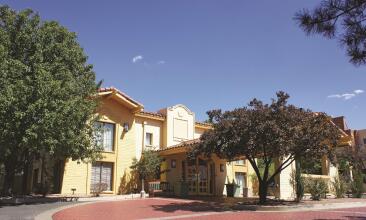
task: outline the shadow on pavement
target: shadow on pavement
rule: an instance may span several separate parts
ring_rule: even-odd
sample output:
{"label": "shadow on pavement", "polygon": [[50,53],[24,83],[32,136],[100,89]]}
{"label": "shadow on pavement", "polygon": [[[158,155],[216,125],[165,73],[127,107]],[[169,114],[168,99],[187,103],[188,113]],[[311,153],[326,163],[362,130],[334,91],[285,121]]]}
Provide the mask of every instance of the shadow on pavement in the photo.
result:
{"label": "shadow on pavement", "polygon": [[168,204],[162,205],[152,205],[155,211],[172,212],[181,211],[202,212],[221,212],[230,210],[230,209],[218,203],[214,202],[204,202],[192,201],[194,202],[181,203],[177,203],[173,202]]}

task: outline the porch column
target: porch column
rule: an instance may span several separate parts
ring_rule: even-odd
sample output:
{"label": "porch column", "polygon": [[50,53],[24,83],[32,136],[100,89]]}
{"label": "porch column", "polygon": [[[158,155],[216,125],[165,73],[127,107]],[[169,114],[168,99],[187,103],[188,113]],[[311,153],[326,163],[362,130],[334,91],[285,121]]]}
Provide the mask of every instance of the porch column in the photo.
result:
{"label": "porch column", "polygon": [[[295,192],[291,184],[290,185],[291,173],[296,170],[295,165],[295,161],[290,164],[290,165],[280,172],[276,178],[276,189],[275,193],[276,197],[281,198],[279,199],[291,200],[295,198],[296,196]],[[283,162],[278,160],[274,163],[276,168]]]}
{"label": "porch column", "polygon": [[167,180],[167,173],[163,171],[166,171],[168,167],[168,165],[166,160],[167,159],[163,160],[160,167],[162,169],[160,170],[164,172],[160,174],[160,181],[162,182],[166,182]]}

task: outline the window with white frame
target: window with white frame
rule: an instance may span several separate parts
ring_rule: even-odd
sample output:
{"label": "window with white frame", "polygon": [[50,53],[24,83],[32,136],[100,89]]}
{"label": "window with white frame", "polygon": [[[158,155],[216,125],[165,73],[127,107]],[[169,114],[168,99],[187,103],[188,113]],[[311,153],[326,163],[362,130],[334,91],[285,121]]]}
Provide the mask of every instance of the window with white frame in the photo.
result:
{"label": "window with white frame", "polygon": [[95,124],[96,128],[95,135],[96,144],[99,146],[102,146],[104,150],[108,152],[113,151],[114,139],[115,125],[111,123],[100,122],[96,122]]}
{"label": "window with white frame", "polygon": [[149,147],[153,146],[153,134],[151,133],[146,133],[145,142],[145,146],[149,146]]}
{"label": "window with white frame", "polygon": [[112,191],[113,173],[113,163],[107,162],[96,162],[92,164],[91,183],[91,191]]}
{"label": "window with white frame", "polygon": [[245,165],[245,160],[236,160],[235,163],[237,165]]}

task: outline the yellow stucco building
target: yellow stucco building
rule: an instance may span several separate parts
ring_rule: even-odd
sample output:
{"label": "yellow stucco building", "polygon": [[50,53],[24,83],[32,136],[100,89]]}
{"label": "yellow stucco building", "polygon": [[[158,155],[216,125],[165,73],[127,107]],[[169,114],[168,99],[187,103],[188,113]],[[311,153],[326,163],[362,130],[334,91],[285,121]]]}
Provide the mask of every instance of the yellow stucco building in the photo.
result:
{"label": "yellow stucco building", "polygon": [[247,186],[247,177],[248,169],[246,161],[240,161],[228,163],[224,160],[214,157],[209,160],[201,158],[196,161],[197,165],[187,161],[186,154],[187,146],[197,140],[204,131],[211,128],[209,124],[196,122],[194,113],[185,106],[180,104],[160,110],[156,113],[144,112],[144,106],[115,88],[106,88],[99,91],[102,103],[99,112],[101,125],[105,131],[102,136],[104,148],[103,159],[94,163],[86,163],[79,161],[66,160],[61,187],[61,194],[70,194],[74,188],[77,194],[90,194],[95,183],[107,183],[107,189],[102,193],[109,194],[119,194],[128,193],[136,189],[136,183],[131,176],[130,168],[133,158],[140,159],[143,149],[150,149],[157,150],[164,159],[163,166],[167,167],[169,171],[163,174],[161,178],[168,182],[175,193],[179,194],[181,181],[186,181],[189,185],[189,194],[208,195],[221,195],[225,193],[224,186],[225,182],[234,180],[243,187]]}
{"label": "yellow stucco building", "polygon": [[[98,125],[102,127],[101,142],[104,148],[103,159],[93,163],[78,161],[66,160],[63,169],[58,169],[55,175],[58,194],[72,194],[87,195],[91,194],[95,186],[102,183],[106,186],[103,194],[123,194],[140,191],[139,182],[131,173],[130,167],[134,158],[140,159],[144,149],[149,149],[157,151],[163,159],[162,168],[169,171],[162,174],[159,181],[169,185],[172,193],[181,196],[183,191],[191,195],[207,195],[220,196],[226,194],[225,184],[233,181],[240,186],[236,196],[256,196],[256,187],[253,179],[254,171],[245,158],[230,162],[219,158],[214,155],[210,158],[199,157],[194,161],[187,160],[186,153],[190,146],[198,141],[200,136],[208,129],[212,129],[209,124],[196,121],[194,113],[184,105],[180,104],[162,109],[156,112],[146,112],[143,105],[115,88],[104,88],[99,91],[101,103],[98,113],[100,117]],[[290,177],[296,165],[291,164],[278,175],[271,191],[273,196],[283,199],[291,199],[295,196],[293,188],[290,183]],[[319,173],[310,176],[327,179],[328,183],[338,175],[337,165],[333,165],[325,158],[321,161],[322,167]],[[343,135],[342,145],[348,147],[354,145],[352,137],[342,126],[341,122],[335,117],[334,125],[339,127]],[[40,182],[39,167],[34,165],[31,183],[35,185]]]}

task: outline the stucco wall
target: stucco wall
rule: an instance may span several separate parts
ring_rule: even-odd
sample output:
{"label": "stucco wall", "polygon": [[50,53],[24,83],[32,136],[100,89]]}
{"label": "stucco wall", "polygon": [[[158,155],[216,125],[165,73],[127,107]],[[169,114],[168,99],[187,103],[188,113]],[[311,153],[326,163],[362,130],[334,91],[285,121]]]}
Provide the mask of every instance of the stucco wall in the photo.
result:
{"label": "stucco wall", "polygon": [[152,149],[156,150],[161,148],[162,144],[163,135],[162,131],[163,127],[163,123],[162,121],[154,120],[146,118],[142,118],[138,117],[140,118],[136,118],[135,128],[136,132],[135,131],[136,137],[136,158],[140,158],[143,147],[143,145],[146,145],[145,141],[146,135],[146,133],[151,133],[153,138],[152,143],[152,147],[149,146],[145,149]]}
{"label": "stucco wall", "polygon": [[[115,139],[113,152],[102,153],[104,158],[98,161],[107,162],[114,162],[113,171],[112,191],[108,193],[117,194],[120,189],[131,188],[129,180],[130,178],[130,166],[133,158],[136,157],[136,147],[135,122],[134,117],[131,111],[119,103],[112,99],[105,99],[99,112],[101,117],[100,121],[107,122],[115,124]],[[76,161],[69,160],[66,164],[63,180],[62,189],[63,194],[71,192],[70,188],[77,188],[76,193],[90,193],[91,171],[91,164],[80,163],[79,165]],[[125,132],[123,129],[123,123],[129,123],[129,131]]]}
{"label": "stucco wall", "polygon": [[205,129],[201,128],[195,127],[194,137],[195,139],[198,138],[204,133]]}
{"label": "stucco wall", "polygon": [[357,130],[356,133],[357,134],[356,137],[357,140],[356,141],[357,145],[363,149],[366,149],[366,143],[365,145],[363,140],[366,139],[366,129],[362,129],[364,130]]}
{"label": "stucco wall", "polygon": [[182,105],[176,105],[166,109],[163,111],[166,116],[165,131],[166,145],[167,147],[181,143],[183,141],[190,140],[194,139],[194,129],[195,117],[194,113],[189,110],[186,106]]}

